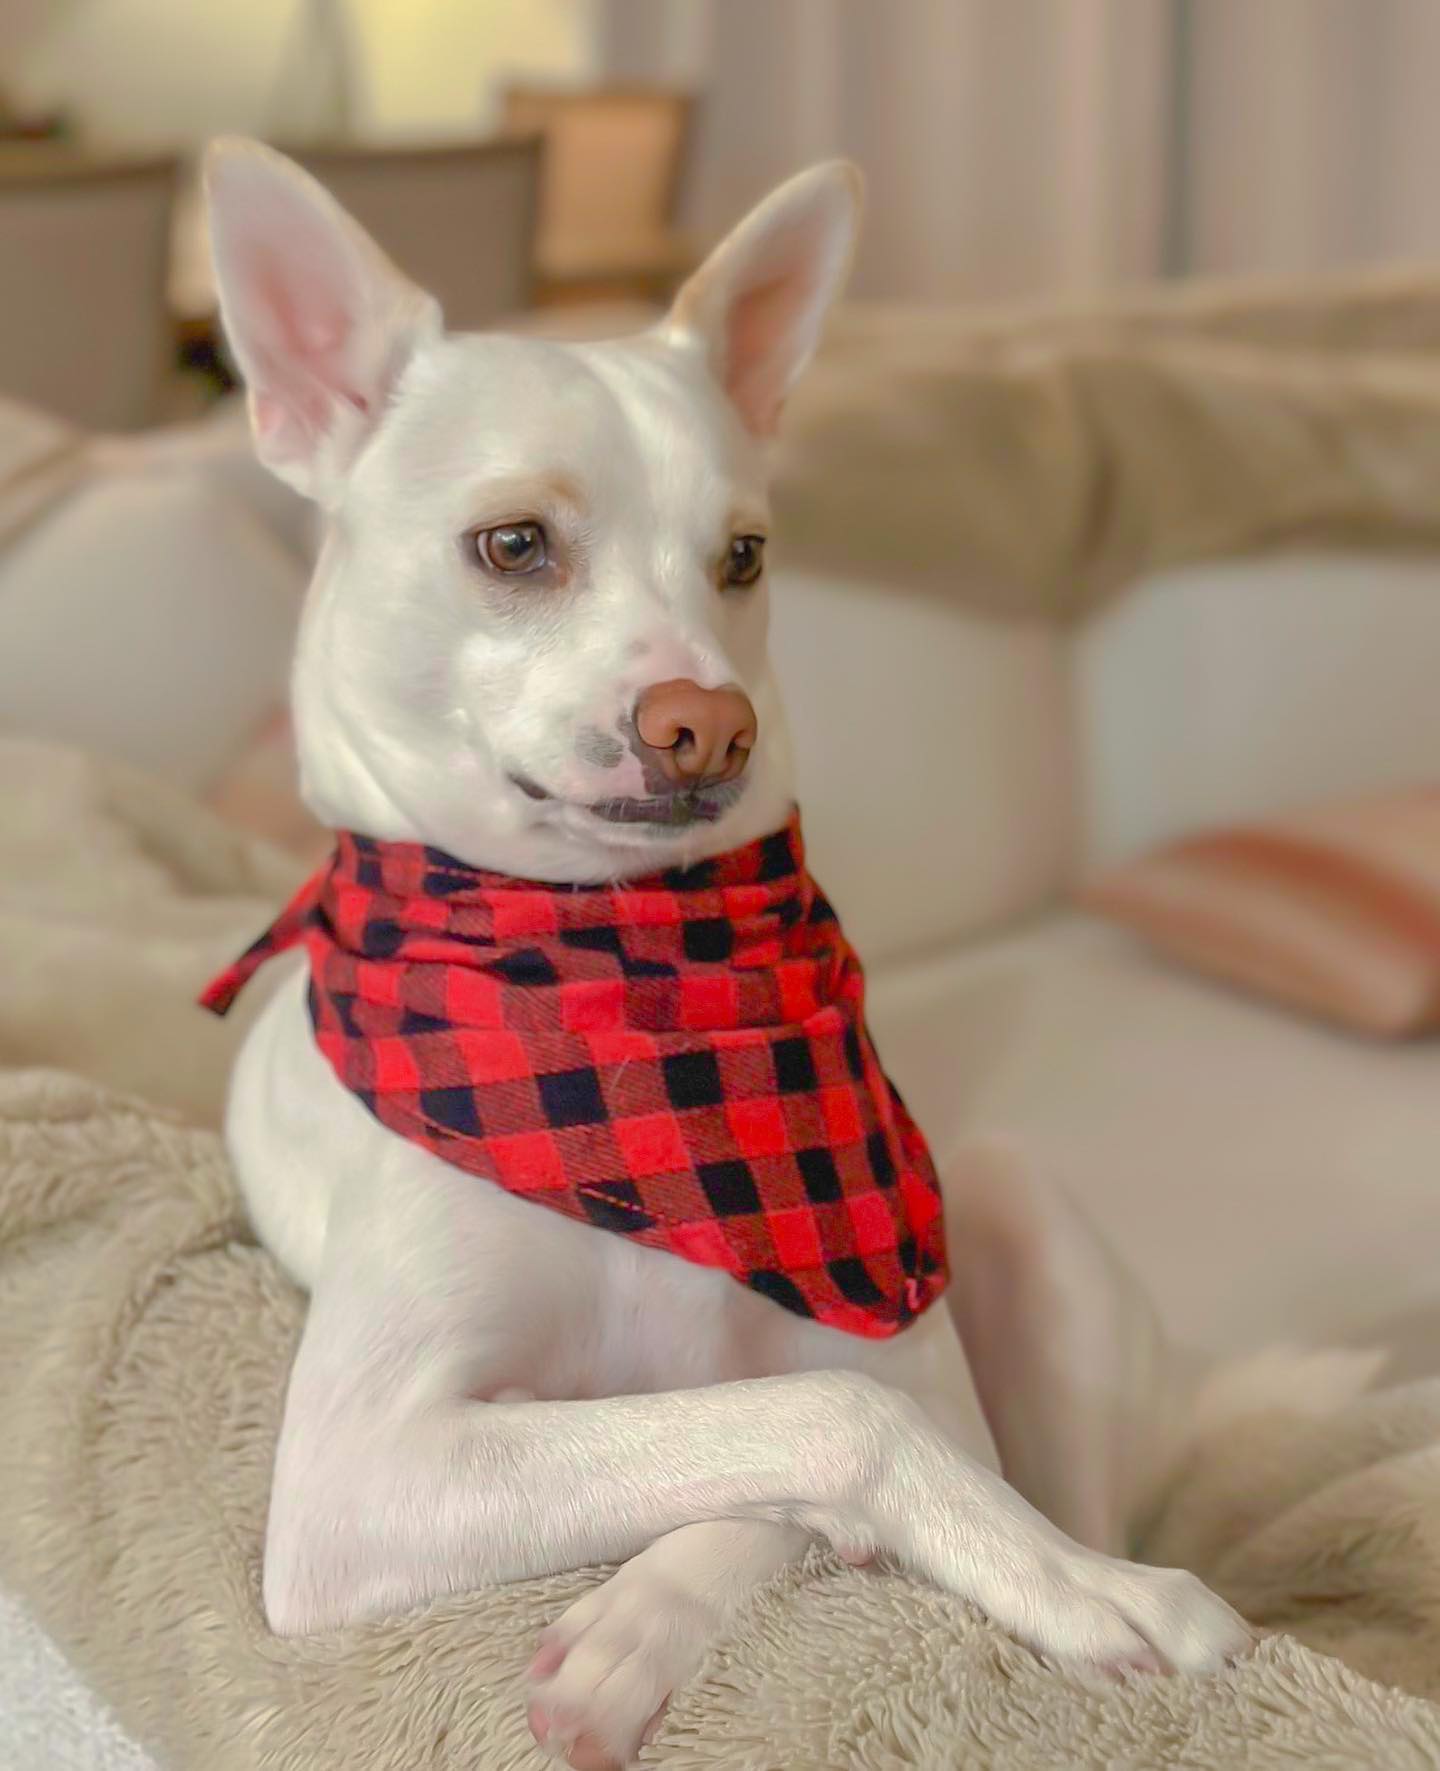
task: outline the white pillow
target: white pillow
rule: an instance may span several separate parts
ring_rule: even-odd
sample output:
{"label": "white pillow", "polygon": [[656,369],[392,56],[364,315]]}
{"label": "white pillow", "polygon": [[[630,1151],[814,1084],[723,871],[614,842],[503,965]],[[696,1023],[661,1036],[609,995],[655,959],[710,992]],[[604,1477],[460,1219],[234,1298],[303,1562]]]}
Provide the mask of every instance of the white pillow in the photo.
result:
{"label": "white pillow", "polygon": [[0,731],[81,745],[149,769],[183,786],[200,791],[215,778],[284,694],[295,624],[306,581],[306,566],[237,495],[203,468],[141,466],[132,470],[99,468],[20,532],[0,554]]}

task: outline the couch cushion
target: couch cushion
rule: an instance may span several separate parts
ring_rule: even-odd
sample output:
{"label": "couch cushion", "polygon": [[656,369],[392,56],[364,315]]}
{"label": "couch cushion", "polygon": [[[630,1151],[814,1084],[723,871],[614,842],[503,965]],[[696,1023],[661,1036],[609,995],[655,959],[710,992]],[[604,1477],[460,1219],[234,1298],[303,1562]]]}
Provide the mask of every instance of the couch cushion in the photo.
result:
{"label": "couch cushion", "polygon": [[97,473],[23,532],[0,560],[0,731],[85,746],[146,768],[188,788],[202,788],[217,776],[282,694],[306,569],[240,501],[202,471],[149,472],[143,463],[131,471]]}
{"label": "couch cushion", "polygon": [[1080,896],[1085,908],[1127,928],[1179,963],[1364,1034],[1395,1037],[1440,1031],[1440,790],[1433,787],[1330,803],[1258,823],[1230,825],[1181,839],[1100,875]]}
{"label": "couch cushion", "polygon": [[1382,1047],[1296,1019],[1165,966],[1120,932],[1079,916],[1065,916],[934,963],[871,968],[871,1022],[882,1057],[941,1159],[963,1134],[1009,1135],[1067,1181],[1159,1301],[1168,1324],[1185,1342],[1216,1351],[1250,1348],[1260,1341],[1365,1338],[1375,1326],[1404,1339],[1440,1298],[1434,1250],[1440,1246],[1440,1112],[1440,1044]]}
{"label": "couch cushion", "polygon": [[772,590],[772,654],[785,695],[811,863],[869,960],[957,940],[1036,908],[1053,896],[1066,878],[1073,847],[1073,747],[1070,737],[1066,640],[1048,623],[993,621],[964,608],[906,596],[883,585],[854,585],[781,570]]}
{"label": "couch cushion", "polygon": [[1440,556],[1291,552],[1196,565],[1152,576],[1084,629],[1076,639],[1076,741],[1081,754],[1086,861],[1103,865],[1204,826],[1267,817],[1310,802],[1413,786],[1434,779],[1440,752],[1440,696],[1435,693],[1435,661],[1440,655]]}

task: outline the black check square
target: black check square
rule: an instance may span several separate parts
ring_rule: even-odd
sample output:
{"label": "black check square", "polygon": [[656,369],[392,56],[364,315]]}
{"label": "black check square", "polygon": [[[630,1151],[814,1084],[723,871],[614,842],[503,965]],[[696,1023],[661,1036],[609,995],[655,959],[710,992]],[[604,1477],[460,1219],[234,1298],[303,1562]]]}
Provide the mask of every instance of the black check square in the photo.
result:
{"label": "black check square", "polygon": [[362,938],[362,951],[367,958],[377,959],[392,957],[398,950],[404,938],[404,931],[395,920],[378,918],[366,923]]}
{"label": "black check square", "polygon": [[832,1154],[827,1148],[811,1148],[797,1152],[795,1159],[803,1180],[807,1198],[813,1203],[828,1203],[839,1201],[843,1196],[843,1186]]}
{"label": "black check square", "polygon": [[554,966],[544,953],[535,948],[524,948],[486,963],[486,969],[510,984],[518,986],[541,986],[557,984],[560,980]]}
{"label": "black check square", "polygon": [[732,923],[723,918],[698,918],[684,923],[682,931],[684,951],[689,960],[699,963],[722,963],[728,961],[733,954],[734,930]]}
{"label": "black check square", "polygon": [[553,1127],[602,1123],[609,1117],[596,1072],[590,1068],[580,1068],[536,1077],[536,1082],[543,1112],[549,1125]]}
{"label": "black check square", "polygon": [[814,1313],[803,1292],[787,1277],[782,1273],[767,1269],[758,1269],[746,1275],[746,1282],[749,1287],[784,1308],[802,1316],[810,1316]]}
{"label": "black check square", "polygon": [[809,1093],[819,1088],[819,1082],[809,1041],[802,1036],[777,1041],[772,1048],[777,1086],[782,1093]]}
{"label": "black check square", "polygon": [[793,869],[793,857],[786,831],[780,830],[762,839],[759,845],[759,861],[755,871],[756,881],[763,883],[782,878]]}
{"label": "black check square", "polygon": [[559,938],[562,944],[572,949],[605,953],[619,959],[623,957],[623,946],[619,929],[608,925],[589,928],[567,929],[560,931]]}
{"label": "black check square", "polygon": [[696,1051],[669,1055],[663,1059],[663,1074],[668,1097],[672,1105],[679,1109],[720,1105],[724,1102],[725,1094],[717,1058],[712,1051]]}
{"label": "black check square", "polygon": [[697,1174],[710,1205],[717,1215],[723,1217],[759,1213],[761,1209],[760,1196],[748,1163],[736,1160],[698,1165]]}
{"label": "black check square", "polygon": [[830,1275],[845,1298],[851,1303],[862,1306],[871,1306],[884,1301],[883,1294],[876,1285],[862,1259],[854,1255],[830,1260],[826,1264]]}
{"label": "black check square", "polygon": [[478,1110],[476,1091],[468,1085],[460,1086],[421,1088],[420,1093],[420,1106],[427,1119],[454,1134],[466,1136],[483,1136],[483,1127]]}
{"label": "black check square", "polygon": [[423,889],[425,896],[440,898],[457,895],[469,889],[473,883],[469,870],[457,865],[453,858],[438,849],[427,846],[423,851],[426,868]]}
{"label": "black check square", "polygon": [[867,1139],[867,1153],[877,1184],[883,1188],[893,1187],[896,1179],[896,1171],[885,1132],[880,1128],[871,1133]]}

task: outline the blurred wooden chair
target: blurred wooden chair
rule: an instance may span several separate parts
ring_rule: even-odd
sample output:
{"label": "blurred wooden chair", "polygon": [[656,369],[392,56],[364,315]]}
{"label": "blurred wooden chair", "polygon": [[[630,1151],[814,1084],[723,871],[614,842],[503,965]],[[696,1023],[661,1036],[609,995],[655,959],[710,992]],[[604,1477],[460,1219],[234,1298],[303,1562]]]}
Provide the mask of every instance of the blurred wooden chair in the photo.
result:
{"label": "blurred wooden chair", "polygon": [[315,175],[376,239],[406,275],[440,299],[448,326],[457,329],[477,329],[531,305],[534,285],[534,246],[540,187],[542,144],[534,133],[451,145],[298,147],[281,149]]}
{"label": "blurred wooden chair", "polygon": [[539,301],[664,300],[694,262],[693,246],[674,227],[694,111],[693,95],[676,89],[636,86],[567,89],[515,84],[503,94],[503,123],[508,131],[542,134],[545,144],[537,250]]}
{"label": "blurred wooden chair", "polygon": [[172,208],[180,167],[173,157],[123,160],[91,155],[76,149],[26,145],[0,148],[0,391],[91,429],[132,431],[158,419],[174,346],[165,297]]}

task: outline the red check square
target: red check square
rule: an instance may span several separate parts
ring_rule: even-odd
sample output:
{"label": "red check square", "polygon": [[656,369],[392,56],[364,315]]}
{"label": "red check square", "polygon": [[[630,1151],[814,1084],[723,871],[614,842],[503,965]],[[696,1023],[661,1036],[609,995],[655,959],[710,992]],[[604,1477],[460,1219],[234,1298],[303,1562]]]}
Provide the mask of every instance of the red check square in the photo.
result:
{"label": "red check square", "polygon": [[390,1007],[398,1006],[400,999],[400,985],[402,974],[397,968],[360,962],[356,968],[356,993],[363,1001]]}
{"label": "red check square", "polygon": [[449,909],[443,900],[432,898],[417,898],[412,906],[407,906],[407,923],[435,932],[447,931],[449,924]]}
{"label": "red check square", "polygon": [[455,1050],[465,1070],[464,1080],[477,1085],[517,1080],[532,1075],[532,1064],[525,1046],[519,1036],[506,1032],[457,1028],[453,1036]]}
{"label": "red check square", "polygon": [[681,907],[672,893],[644,890],[626,890],[616,894],[616,906],[619,918],[628,925],[636,927],[671,927],[679,925],[682,916]]}
{"label": "red check square", "polygon": [[885,1200],[875,1193],[867,1193],[848,1200],[849,1214],[854,1227],[857,1252],[864,1257],[895,1246],[895,1234],[892,1216]]}
{"label": "red check square", "polygon": [[907,1215],[917,1235],[925,1231],[940,1214],[941,1208],[939,1197],[913,1170],[904,1170],[899,1179],[900,1196]]}
{"label": "red check square", "polygon": [[625,1016],[625,985],[623,979],[577,980],[561,988],[562,1021],[566,1030],[572,1032],[623,1029]]}
{"label": "red check square", "polygon": [[669,1229],[668,1240],[674,1252],[699,1264],[737,1272],[741,1270],[741,1263],[729,1244],[719,1223],[713,1220],[702,1220],[676,1223]]}
{"label": "red check square", "polygon": [[785,961],[776,968],[776,975],[779,985],[783,1018],[794,1023],[803,1023],[818,1007],[816,968],[814,960]]}
{"label": "red check square", "polygon": [[635,1118],[613,1120],[612,1126],[629,1174],[633,1177],[671,1173],[689,1168],[691,1161],[678,1125],[670,1114],[658,1113]]}
{"label": "red check square", "polygon": [[821,1266],[823,1255],[817,1223],[813,1213],[803,1208],[793,1208],[771,1214],[766,1221],[777,1254],[783,1267],[790,1269],[808,1269]]}
{"label": "red check square", "polygon": [[852,1144],[860,1139],[863,1133],[863,1126],[859,1109],[853,1090],[847,1086],[840,1085],[821,1090],[821,1101],[828,1139],[832,1146]]}
{"label": "red check square", "polygon": [[498,980],[467,969],[447,968],[444,985],[446,1019],[460,1028],[499,1028],[504,1026],[501,985]]}
{"label": "red check square", "polygon": [[409,1042],[396,1037],[381,1037],[372,1041],[372,1052],[374,1087],[381,1092],[418,1089],[421,1085],[420,1071],[415,1054]]}
{"label": "red check square", "polygon": [[783,945],[779,937],[745,944],[737,949],[733,961],[737,969],[771,969],[780,961],[783,951]]}
{"label": "red check square", "polygon": [[634,1061],[651,1064],[658,1060],[658,1049],[654,1036],[628,1030],[597,1029],[586,1033],[585,1044],[592,1062],[597,1066],[625,1064]]}
{"label": "red check square", "polygon": [[554,934],[559,927],[555,898],[537,893],[498,892],[490,894],[494,933],[498,940]]}
{"label": "red check square", "polygon": [[568,1187],[568,1179],[560,1152],[549,1133],[541,1131],[495,1136],[488,1141],[488,1149],[495,1162],[501,1184],[521,1192],[562,1191]]}
{"label": "red check square", "polygon": [[331,914],[337,933],[350,949],[363,952],[363,939],[371,913],[371,895],[358,886],[338,882],[334,889],[331,902]]}
{"label": "red check square", "polygon": [[726,1103],[725,1113],[738,1149],[743,1156],[752,1157],[783,1154],[789,1149],[789,1139],[782,1107],[776,1099],[763,1098]]}
{"label": "red check square", "polygon": [[680,1025],[687,1030],[707,1030],[734,1027],[739,1019],[739,994],[738,981],[735,977],[723,974],[709,975],[698,974],[680,977]]}

